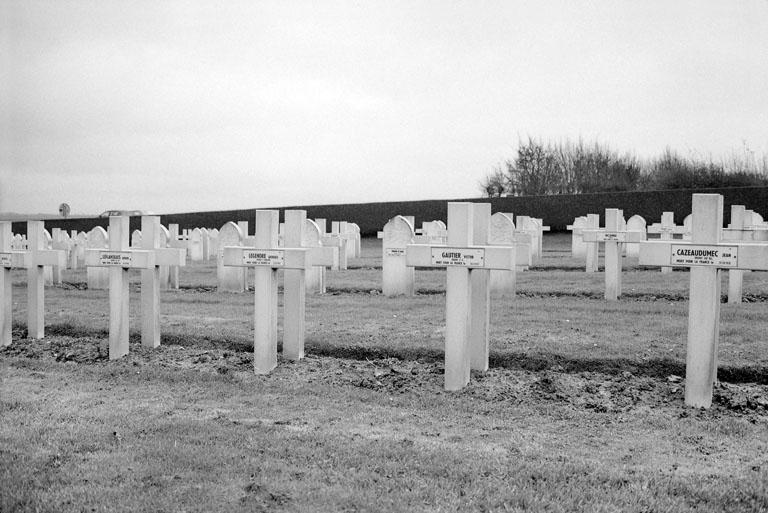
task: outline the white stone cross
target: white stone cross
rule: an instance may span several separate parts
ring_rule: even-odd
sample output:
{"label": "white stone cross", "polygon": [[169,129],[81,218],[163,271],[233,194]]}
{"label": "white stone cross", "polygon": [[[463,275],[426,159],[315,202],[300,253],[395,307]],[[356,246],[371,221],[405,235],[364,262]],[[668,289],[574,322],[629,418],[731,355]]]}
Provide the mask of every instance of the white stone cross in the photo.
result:
{"label": "white stone cross", "polygon": [[717,356],[721,286],[720,275],[721,269],[768,270],[768,244],[722,241],[722,229],[724,202],[722,196],[717,194],[693,194],[692,241],[649,241],[640,244],[640,264],[690,268],[690,289],[686,370],[685,401],[687,405],[707,408],[711,406],[713,385],[717,376]]}
{"label": "white stone cross", "polygon": [[154,254],[154,267],[141,269],[141,306],[142,326],[141,335],[142,345],[148,347],[158,347],[160,343],[160,298],[161,266],[182,266],[186,265],[185,253],[183,249],[161,247],[161,233],[160,216],[146,215],[141,217],[141,249]]}
{"label": "white stone cross", "polygon": [[44,221],[27,221],[27,248],[23,258],[23,265],[27,270],[27,289],[28,293],[27,316],[28,338],[44,338],[44,267],[53,265],[64,266],[66,262],[65,252],[60,250],[45,250],[44,233]]}
{"label": "white stone cross", "polygon": [[[254,369],[257,374],[267,374],[277,366],[277,269],[286,269],[284,289],[284,333],[283,350],[286,358],[297,359],[303,357],[304,349],[305,271],[313,265],[333,265],[338,257],[332,248],[301,248],[301,233],[304,229],[305,211],[286,211],[286,244],[294,247],[278,247],[279,210],[256,210],[255,215],[255,226],[254,247],[224,247],[223,262],[225,266],[255,267],[254,316]],[[289,273],[292,269],[298,273]]]}
{"label": "white stone cross", "polygon": [[115,360],[129,353],[129,281],[127,273],[129,269],[155,269],[155,255],[154,251],[131,249],[129,245],[129,216],[109,216],[109,250],[99,249],[87,250],[85,254],[85,267],[104,267],[109,268],[109,303],[110,309],[109,332],[109,360]]}
{"label": "white stone cross", "polygon": [[605,267],[605,299],[609,301],[616,301],[621,292],[622,253],[620,244],[631,242],[638,243],[646,238],[645,230],[632,231],[625,229],[621,229],[622,211],[618,209],[606,209],[605,216],[605,229],[585,229],[582,233],[585,243],[604,243],[605,247],[604,253]]}
{"label": "white stone cross", "polygon": [[[659,234],[659,240],[674,240],[676,235],[680,235],[681,238],[689,232],[689,228],[682,225],[675,225],[674,218],[674,212],[667,211],[662,212],[661,223],[654,223],[647,227],[647,234]],[[669,266],[661,266],[661,273],[671,273],[673,268]]]}
{"label": "white stone cross", "polygon": [[[514,268],[514,248],[481,244],[476,241],[487,240],[490,221],[490,204],[450,202],[448,206],[448,245],[408,245],[406,252],[406,261],[409,266],[446,268],[447,279],[446,292],[445,377],[445,390],[459,390],[469,383],[470,367],[487,368],[488,334],[488,273],[491,269],[510,270]],[[483,355],[487,361],[483,366]]]}
{"label": "white stone cross", "polygon": [[23,253],[11,250],[12,236],[12,222],[0,222],[0,347],[10,345],[12,341],[12,281],[10,272],[12,267],[23,267]]}

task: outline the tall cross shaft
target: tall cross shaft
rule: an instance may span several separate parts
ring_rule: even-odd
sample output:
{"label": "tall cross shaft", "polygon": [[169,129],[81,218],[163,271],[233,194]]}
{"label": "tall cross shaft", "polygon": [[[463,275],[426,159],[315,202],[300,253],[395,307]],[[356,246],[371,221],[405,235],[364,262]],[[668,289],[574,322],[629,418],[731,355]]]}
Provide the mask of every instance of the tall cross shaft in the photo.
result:
{"label": "tall cross shaft", "polygon": [[12,341],[12,287],[11,268],[16,267],[21,267],[23,264],[23,255],[19,252],[13,252],[11,247],[12,241],[12,227],[11,222],[0,222],[0,347],[10,345]]}
{"label": "tall cross shaft", "polygon": [[24,255],[24,266],[27,270],[27,289],[28,295],[27,316],[28,338],[44,338],[44,266],[65,265],[65,252],[60,250],[45,250],[44,231],[44,221],[27,221],[27,234],[28,248]]}

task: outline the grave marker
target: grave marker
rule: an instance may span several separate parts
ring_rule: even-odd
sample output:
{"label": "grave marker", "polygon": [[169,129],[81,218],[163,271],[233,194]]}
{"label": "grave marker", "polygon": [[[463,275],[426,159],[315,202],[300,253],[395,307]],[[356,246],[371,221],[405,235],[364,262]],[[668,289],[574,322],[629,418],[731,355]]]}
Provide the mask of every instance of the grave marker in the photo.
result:
{"label": "grave marker", "polygon": [[[478,304],[471,304],[482,294],[480,289],[473,289],[470,276],[473,271],[486,272],[492,269],[511,270],[514,266],[514,249],[507,247],[474,245],[473,229],[475,225],[473,218],[473,203],[458,203],[450,202],[448,206],[448,246],[412,245],[407,246],[406,261],[409,266],[446,268],[447,279],[446,292],[445,376],[445,390],[459,390],[469,382],[472,349],[482,352],[487,346],[487,340],[470,340],[471,336],[477,334],[470,327],[482,325],[482,322],[472,323],[472,315],[484,315],[482,301]],[[478,217],[484,217],[485,212],[479,210]],[[477,226],[481,229],[484,223],[481,219]]]}
{"label": "grave marker", "polygon": [[[659,240],[674,240],[676,234],[682,236],[690,230],[687,227],[674,225],[674,212],[665,211],[662,214],[660,223],[654,223],[647,228],[647,234],[659,234]],[[661,266],[661,273],[671,273],[673,268],[669,266]]]}
{"label": "grave marker", "polygon": [[410,296],[415,294],[415,277],[414,268],[406,265],[406,247],[414,241],[414,233],[412,225],[403,216],[395,216],[387,222],[382,231],[382,294],[389,297],[400,295],[406,295]]}
{"label": "grave marker", "polygon": [[44,337],[44,267],[54,265],[65,266],[65,255],[63,251],[45,249],[44,232],[44,221],[27,221],[27,248],[23,258],[23,265],[27,270],[27,289],[28,293],[27,314],[28,337],[39,339]]}
{"label": "grave marker", "polygon": [[[278,248],[279,210],[257,210],[255,214],[255,247],[224,247],[224,266],[253,267],[255,272],[254,313],[254,369],[257,374],[268,374],[277,364],[277,269],[298,270],[297,274],[287,274],[285,302],[285,328],[284,349],[287,358],[297,359],[303,357],[304,330],[303,305],[304,277],[303,272],[312,265],[313,254],[317,254],[315,264],[332,266],[333,262],[321,261],[321,255],[328,255],[327,248],[316,248],[322,250],[316,253],[304,248]],[[290,226],[287,241],[300,243],[306,211],[286,211],[286,221]]]}
{"label": "grave marker", "polygon": [[109,216],[109,249],[90,250],[86,251],[85,259],[86,266],[95,267],[107,267],[109,272],[109,305],[110,309],[109,332],[109,360],[115,360],[129,353],[129,282],[127,274],[129,269],[153,269],[155,265],[155,253],[150,251],[131,249],[129,245],[129,216]]}
{"label": "grave marker", "polygon": [[185,266],[184,250],[177,248],[165,248],[162,242],[162,234],[159,216],[141,216],[141,248],[154,255],[154,266],[141,269],[141,304],[142,326],[141,337],[142,345],[148,347],[158,347],[160,343],[160,296],[161,266],[166,270],[171,266]]}
{"label": "grave marker", "polygon": [[605,218],[606,225],[604,229],[590,230],[583,230],[584,241],[588,243],[604,243],[605,277],[605,299],[609,301],[616,301],[621,293],[622,254],[620,245],[627,242],[639,242],[645,239],[645,231],[630,231],[622,227],[622,211],[618,209],[606,209]]}
{"label": "grave marker", "polygon": [[599,243],[595,241],[593,242],[587,242],[583,238],[583,234],[585,230],[599,230],[599,214],[587,214],[587,220],[584,228],[582,231],[582,238],[586,246],[586,273],[593,273],[598,271]]}
{"label": "grave marker", "polygon": [[573,224],[567,226],[567,230],[572,232],[571,256],[574,258],[581,258],[586,257],[586,246],[583,241],[582,232],[586,225],[587,221],[586,216],[580,216],[575,218]]}
{"label": "grave marker", "polygon": [[[638,215],[632,215],[626,223],[626,230],[633,232],[641,232],[645,233],[647,224],[644,218]],[[639,243],[633,242],[626,242],[625,247],[627,256],[637,258],[639,255]]]}
{"label": "grave marker", "polygon": [[[106,290],[109,286],[109,269],[93,267],[86,267],[87,286],[89,290]],[[83,259],[85,259],[85,253],[89,250],[108,249],[108,232],[98,225],[88,232],[86,242],[86,246],[83,252]]]}
{"label": "grave marker", "polygon": [[[313,294],[322,294],[326,292],[325,281],[325,266],[312,266],[306,273],[305,282],[306,280],[306,292]],[[320,229],[316,223],[310,219],[305,220],[305,229],[303,234],[302,247],[311,248],[322,247]]]}
{"label": "grave marker", "polygon": [[749,243],[733,241],[722,241],[723,197],[717,194],[693,194],[693,212],[691,220],[691,241],[650,241],[640,244],[640,263],[650,265],[664,265],[690,268],[690,279],[688,333],[686,361],[685,403],[690,406],[707,408],[711,406],[713,385],[717,376],[717,352],[719,333],[720,301],[720,274],[722,269],[759,270],[768,270],[768,245],[759,243]]}
{"label": "grave marker", "polygon": [[[516,232],[512,214],[497,212],[490,217],[490,229],[488,242],[490,245],[509,246],[515,248],[514,267],[510,270],[490,270],[490,293],[506,296],[514,297],[516,290],[516,271],[518,267],[524,267],[530,264],[530,235]],[[524,237],[528,242],[520,242]]]}
{"label": "grave marker", "polygon": [[233,222],[228,222],[219,230],[218,241],[217,265],[218,291],[239,293],[245,291],[246,277],[246,269],[242,267],[233,267],[225,266],[224,261],[224,247],[230,246],[235,247],[242,247],[244,236],[240,227]]}
{"label": "grave marker", "polygon": [[0,223],[0,347],[10,345],[12,341],[12,287],[11,268],[16,267],[23,267],[23,254],[12,251],[12,233],[11,229],[12,223],[4,221]]}

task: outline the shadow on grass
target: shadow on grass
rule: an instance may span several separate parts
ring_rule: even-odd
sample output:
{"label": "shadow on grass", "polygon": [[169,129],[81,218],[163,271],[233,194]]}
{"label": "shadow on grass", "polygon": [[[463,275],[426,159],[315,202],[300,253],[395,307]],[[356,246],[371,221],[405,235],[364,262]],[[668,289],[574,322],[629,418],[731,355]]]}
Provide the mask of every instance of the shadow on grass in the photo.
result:
{"label": "shadow on grass", "polygon": [[[684,363],[665,358],[659,358],[639,361],[622,358],[578,358],[555,353],[531,352],[491,352],[489,357],[489,367],[537,372],[552,370],[569,373],[593,372],[609,375],[617,375],[627,371],[634,375],[665,379],[670,375],[685,376]],[[391,358],[406,361],[419,361],[425,363],[438,363],[444,360],[444,351],[428,348],[388,348],[383,346],[331,345],[315,340],[307,340],[306,352],[311,355],[363,361]],[[243,338],[218,338],[194,335],[180,335],[171,333],[162,335],[161,344],[203,349],[220,349],[235,352],[252,352],[252,340]],[[719,366],[718,379],[723,382],[768,384],[768,366],[747,365],[743,366]],[[47,336],[63,336],[75,338],[109,338],[106,330],[94,330],[71,324],[58,324],[46,327]],[[26,328],[16,324],[13,337],[27,338]],[[133,344],[141,344],[140,333],[132,333],[129,340]],[[277,350],[282,350],[279,342]]]}

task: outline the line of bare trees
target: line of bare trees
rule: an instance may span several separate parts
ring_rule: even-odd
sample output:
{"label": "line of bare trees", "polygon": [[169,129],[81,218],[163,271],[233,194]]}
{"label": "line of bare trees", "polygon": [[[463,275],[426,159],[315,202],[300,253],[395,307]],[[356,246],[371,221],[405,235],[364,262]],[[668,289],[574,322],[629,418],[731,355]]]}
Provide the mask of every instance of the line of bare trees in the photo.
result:
{"label": "line of bare trees", "polygon": [[620,154],[603,145],[596,143],[587,144],[580,140],[576,142],[544,143],[529,137],[527,141],[519,141],[516,159],[507,161],[486,175],[478,184],[484,196],[491,197],[526,195],[542,195],[665,189],[722,187],[768,185],[768,156],[757,160],[745,146],[743,154],[733,154],[729,158],[718,161],[682,156],[668,148],[659,157],[642,160],[628,153]]}

